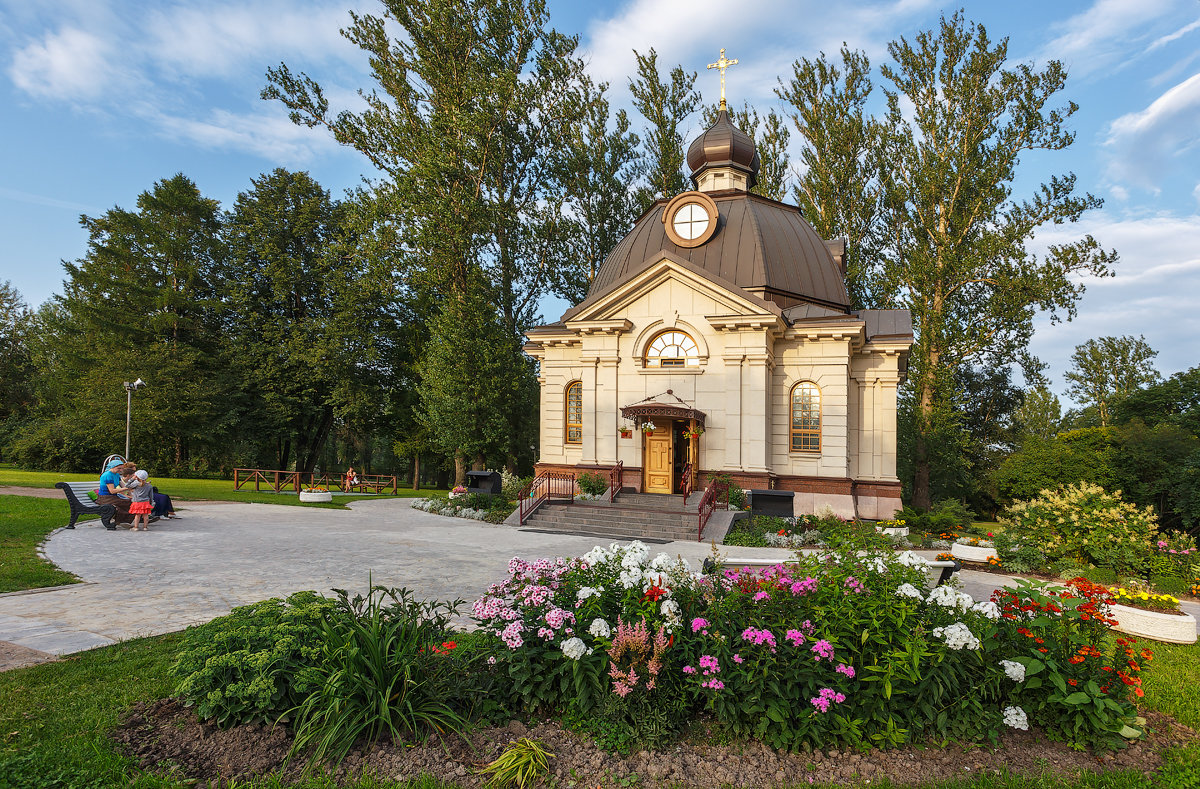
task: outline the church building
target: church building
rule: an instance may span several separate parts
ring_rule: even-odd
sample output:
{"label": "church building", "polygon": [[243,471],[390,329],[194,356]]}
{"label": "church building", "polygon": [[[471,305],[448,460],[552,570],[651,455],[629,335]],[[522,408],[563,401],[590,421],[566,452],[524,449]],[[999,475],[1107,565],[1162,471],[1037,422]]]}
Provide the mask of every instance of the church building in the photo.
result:
{"label": "church building", "polygon": [[728,474],[744,488],[793,490],[796,515],[831,509],[841,517],[890,518],[901,505],[896,469],[897,388],[904,379],[913,333],[908,310],[854,310],[845,284],[844,243],[823,241],[797,207],[752,194],[761,162],[751,138],[732,123],[723,105],[715,123],[692,143],[686,157],[695,189],[653,204],[603,262],[585,299],[553,323],[528,330],[525,350],[540,364],[540,456],[536,472],[606,470],[623,462],[622,487],[645,493],[679,493],[687,483],[701,490],[713,474]]}

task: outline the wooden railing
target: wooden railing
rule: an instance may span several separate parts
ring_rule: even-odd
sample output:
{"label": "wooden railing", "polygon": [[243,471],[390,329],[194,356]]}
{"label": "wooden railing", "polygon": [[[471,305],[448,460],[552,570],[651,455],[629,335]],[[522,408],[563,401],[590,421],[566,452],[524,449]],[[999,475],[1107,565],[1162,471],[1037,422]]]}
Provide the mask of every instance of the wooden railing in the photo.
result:
{"label": "wooden railing", "polygon": [[234,480],[235,490],[239,490],[253,482],[255,491],[260,491],[266,485],[274,494],[289,490],[299,493],[303,487],[310,486],[323,487],[330,490],[336,489],[343,492],[357,491],[365,493],[369,490],[378,493],[390,491],[393,495],[398,494],[398,477],[389,475],[358,475],[358,484],[348,484],[344,475],[315,474],[310,472],[238,468],[234,470]]}
{"label": "wooden railing", "polygon": [[568,503],[573,503],[575,490],[575,477],[574,473],[558,472],[543,472],[521,490],[518,504],[519,524],[523,525],[526,519],[543,503],[549,499],[554,498],[566,499]]}
{"label": "wooden railing", "polygon": [[612,503],[615,499],[623,483],[623,461],[618,461],[618,463],[609,470],[609,502]]}

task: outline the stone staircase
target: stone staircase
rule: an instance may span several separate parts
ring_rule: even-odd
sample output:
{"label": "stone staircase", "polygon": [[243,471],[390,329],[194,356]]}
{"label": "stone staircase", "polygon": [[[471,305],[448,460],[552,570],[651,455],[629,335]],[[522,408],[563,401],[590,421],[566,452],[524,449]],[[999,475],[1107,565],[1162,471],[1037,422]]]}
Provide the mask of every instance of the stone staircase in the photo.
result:
{"label": "stone staircase", "polygon": [[586,536],[609,541],[626,541],[637,539],[647,542],[662,543],[679,540],[697,541],[697,508],[702,492],[694,492],[685,506],[681,495],[626,493],[618,494],[616,502],[576,502],[571,504],[547,501],[532,514],[521,528],[525,530]]}

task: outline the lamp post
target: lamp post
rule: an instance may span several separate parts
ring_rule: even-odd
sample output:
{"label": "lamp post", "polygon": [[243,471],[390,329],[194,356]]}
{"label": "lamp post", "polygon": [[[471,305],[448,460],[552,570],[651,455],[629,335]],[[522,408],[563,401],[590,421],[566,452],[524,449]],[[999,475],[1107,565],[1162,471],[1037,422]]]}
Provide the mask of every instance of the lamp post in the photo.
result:
{"label": "lamp post", "polygon": [[128,462],[130,453],[130,436],[131,414],[131,401],[133,391],[147,385],[142,379],[138,378],[135,382],[124,382],[123,385],[127,393],[127,413],[126,426],[125,449],[124,460]]}

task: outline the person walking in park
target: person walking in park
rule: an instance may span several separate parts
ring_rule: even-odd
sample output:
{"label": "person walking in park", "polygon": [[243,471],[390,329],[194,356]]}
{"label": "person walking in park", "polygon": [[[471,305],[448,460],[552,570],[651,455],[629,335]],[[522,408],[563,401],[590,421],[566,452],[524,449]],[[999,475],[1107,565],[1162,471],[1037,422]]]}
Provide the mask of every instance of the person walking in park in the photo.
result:
{"label": "person walking in park", "polygon": [[107,468],[100,478],[97,500],[97,504],[111,504],[116,510],[113,520],[117,523],[124,524],[132,523],[133,518],[130,512],[130,499],[124,494],[128,492],[128,488],[124,487],[121,472],[125,464],[120,460],[114,460],[109,463]]}
{"label": "person walking in park", "polygon": [[133,516],[133,525],[131,530],[148,530],[149,519],[154,506],[153,499],[153,488],[148,479],[148,473],[144,470],[138,470],[128,484],[131,492],[130,512]]}

